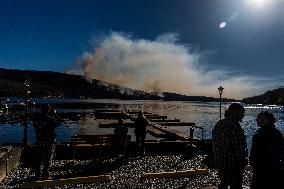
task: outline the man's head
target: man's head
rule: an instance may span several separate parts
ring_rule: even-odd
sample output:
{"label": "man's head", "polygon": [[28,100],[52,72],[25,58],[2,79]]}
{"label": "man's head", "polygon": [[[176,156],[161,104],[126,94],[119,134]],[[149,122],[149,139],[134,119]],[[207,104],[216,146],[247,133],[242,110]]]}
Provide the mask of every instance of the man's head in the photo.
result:
{"label": "man's head", "polygon": [[232,103],[229,107],[226,113],[225,117],[230,117],[236,120],[237,121],[241,122],[243,118],[245,113],[245,109],[241,104],[237,103]]}
{"label": "man's head", "polygon": [[143,117],[144,115],[143,110],[140,110],[138,113],[139,118],[140,117]]}
{"label": "man's head", "polygon": [[270,126],[274,126],[274,125],[276,121],[276,119],[272,113],[268,111],[263,111],[259,113],[256,120],[257,121],[257,125],[260,127]]}

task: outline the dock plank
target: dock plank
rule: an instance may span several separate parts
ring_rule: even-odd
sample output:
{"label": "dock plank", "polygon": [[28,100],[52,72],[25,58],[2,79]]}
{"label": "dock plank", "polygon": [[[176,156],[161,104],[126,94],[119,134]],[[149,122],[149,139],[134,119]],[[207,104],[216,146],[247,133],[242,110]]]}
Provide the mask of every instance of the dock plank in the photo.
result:
{"label": "dock plank", "polygon": [[29,188],[46,187],[50,187],[66,185],[72,184],[76,184],[89,183],[96,182],[109,181],[111,180],[111,176],[109,175],[101,175],[99,176],[80,177],[62,179],[50,180],[35,181],[31,182],[27,182],[23,183],[21,188]]}
{"label": "dock plank", "polygon": [[162,138],[164,138],[168,135],[166,134],[165,133],[158,130],[152,127],[148,127],[147,130],[148,133],[155,137]]}
{"label": "dock plank", "polygon": [[189,122],[159,122],[157,123],[163,126],[195,126],[195,123]]}
{"label": "dock plank", "polygon": [[151,123],[151,126],[156,129],[169,135],[170,136],[180,140],[190,140],[190,136],[183,132],[176,130],[170,128],[166,126],[162,126],[158,124],[154,123]]}
{"label": "dock plank", "polygon": [[173,122],[176,123],[181,121],[178,119],[148,119],[152,122],[156,122],[165,123],[169,123]]}
{"label": "dock plank", "polygon": [[[116,122],[112,123],[101,123],[99,124],[99,128],[114,128],[118,126],[118,123]],[[128,127],[133,128],[135,127],[135,124],[133,123],[123,123],[123,125]]]}
{"label": "dock plank", "polygon": [[144,173],[142,176],[142,178],[146,179],[159,178],[172,178],[185,177],[194,176],[192,175],[208,174],[208,169],[199,169],[195,170],[187,170],[183,171],[167,172],[151,173]]}
{"label": "dock plank", "polygon": [[164,120],[167,119],[167,116],[153,115],[145,115],[146,118],[151,119],[160,119]]}

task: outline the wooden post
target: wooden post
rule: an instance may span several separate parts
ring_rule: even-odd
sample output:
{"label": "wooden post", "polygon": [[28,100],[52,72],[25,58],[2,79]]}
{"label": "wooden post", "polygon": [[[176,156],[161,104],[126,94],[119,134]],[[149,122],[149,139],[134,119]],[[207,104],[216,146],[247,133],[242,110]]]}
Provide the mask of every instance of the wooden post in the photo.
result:
{"label": "wooden post", "polygon": [[25,120],[24,131],[23,142],[23,146],[26,147],[29,145],[28,136],[28,117],[29,109],[28,105],[29,101],[29,96],[30,90],[29,92],[30,81],[28,80],[27,79],[24,83],[26,91],[26,96],[25,101],[26,105],[25,112]]}
{"label": "wooden post", "polygon": [[158,178],[170,178],[185,177],[194,176],[192,175],[208,174],[208,169],[198,169],[196,170],[188,170],[184,171],[168,172],[151,173],[144,173],[141,178],[147,179]]}
{"label": "wooden post", "polygon": [[219,110],[220,108],[220,120],[222,118],[221,111],[221,96],[223,92],[224,89],[221,85],[218,89],[220,97],[220,105]]}
{"label": "wooden post", "polygon": [[192,126],[190,129],[190,142],[192,145],[193,139],[194,128]]}
{"label": "wooden post", "polygon": [[221,114],[222,110],[221,105],[222,104],[221,97],[222,94],[220,92],[220,100],[219,98],[220,102],[220,103],[219,107],[220,105],[219,109],[220,119],[222,118],[222,112]]}
{"label": "wooden post", "polygon": [[128,135],[126,134],[124,142],[123,156],[124,158],[126,154],[126,150],[128,143]]}
{"label": "wooden post", "polygon": [[73,145],[73,152],[72,159],[74,164],[75,162],[75,157],[76,151],[77,139],[77,135],[75,135],[75,139],[74,137],[75,140],[74,144],[70,144]]}

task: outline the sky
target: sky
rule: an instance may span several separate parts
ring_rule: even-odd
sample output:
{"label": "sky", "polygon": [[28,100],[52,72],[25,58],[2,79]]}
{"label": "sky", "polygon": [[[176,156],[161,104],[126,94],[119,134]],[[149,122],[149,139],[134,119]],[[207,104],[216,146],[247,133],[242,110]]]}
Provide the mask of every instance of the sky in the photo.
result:
{"label": "sky", "polygon": [[280,0],[145,0],[100,0],[59,0],[0,0],[0,68],[46,70],[76,74],[83,74],[90,79],[97,79],[151,92],[170,91],[190,95],[219,96],[217,89],[221,84],[224,88],[224,96],[231,98],[241,98],[262,93],[269,89],[277,88],[283,85],[284,53],[284,2]]}

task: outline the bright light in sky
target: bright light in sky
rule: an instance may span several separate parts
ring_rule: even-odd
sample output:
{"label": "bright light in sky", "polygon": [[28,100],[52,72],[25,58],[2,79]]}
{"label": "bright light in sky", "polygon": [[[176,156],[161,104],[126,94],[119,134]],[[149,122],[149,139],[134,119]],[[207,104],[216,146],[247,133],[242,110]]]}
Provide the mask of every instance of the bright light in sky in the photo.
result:
{"label": "bright light in sky", "polygon": [[219,26],[220,29],[222,29],[226,27],[226,22],[222,21]]}
{"label": "bright light in sky", "polygon": [[263,9],[269,6],[270,5],[272,0],[249,0],[249,3],[252,8]]}

